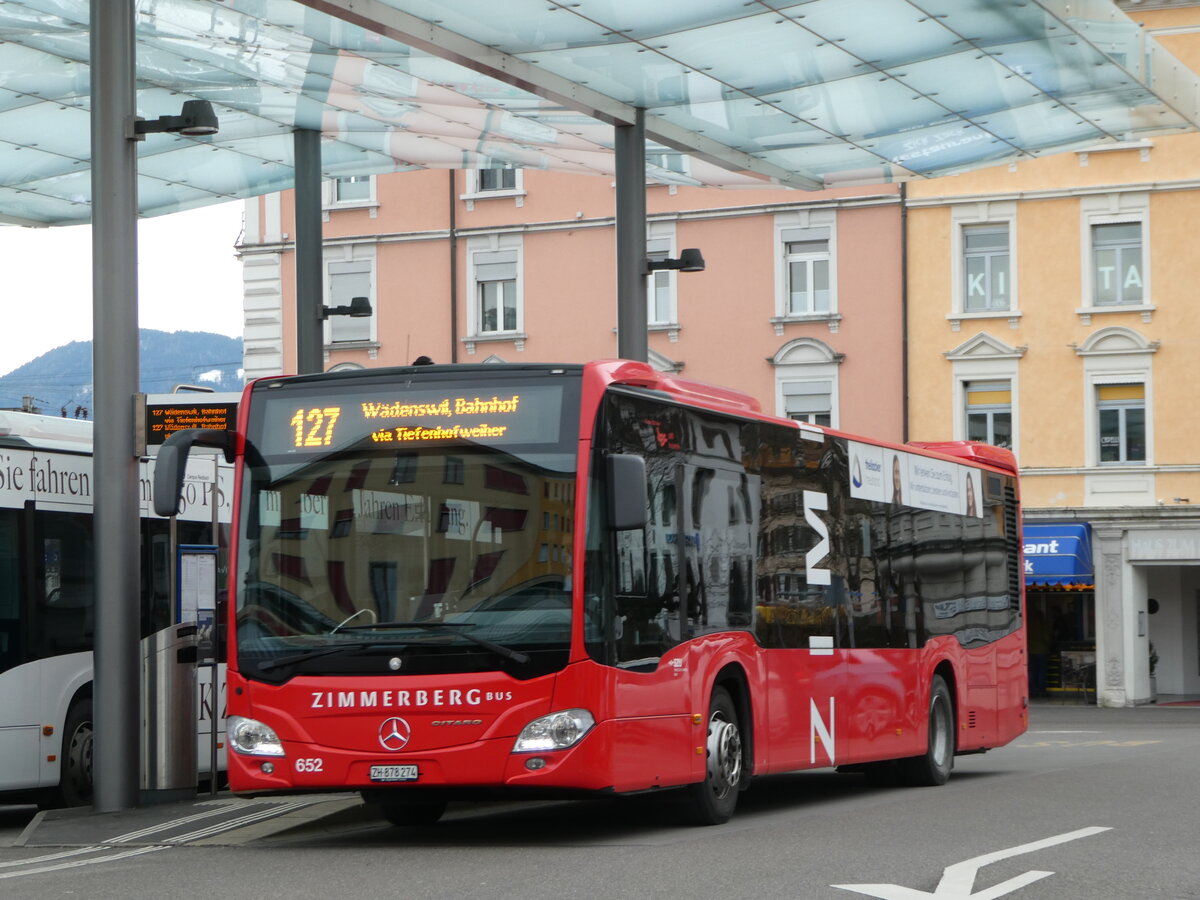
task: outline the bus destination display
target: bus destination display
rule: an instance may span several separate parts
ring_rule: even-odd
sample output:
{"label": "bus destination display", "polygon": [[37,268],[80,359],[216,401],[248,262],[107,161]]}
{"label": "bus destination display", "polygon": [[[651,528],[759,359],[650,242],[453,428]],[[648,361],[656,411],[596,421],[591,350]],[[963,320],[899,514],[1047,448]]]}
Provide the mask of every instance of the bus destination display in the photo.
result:
{"label": "bus destination display", "polygon": [[259,442],[266,452],[324,451],[353,444],[392,447],[447,442],[481,442],[489,444],[557,444],[560,436],[562,389],[559,385],[517,385],[485,393],[475,390],[414,390],[389,392],[385,386],[351,396],[295,396],[281,395],[269,398],[265,426],[267,432]]}

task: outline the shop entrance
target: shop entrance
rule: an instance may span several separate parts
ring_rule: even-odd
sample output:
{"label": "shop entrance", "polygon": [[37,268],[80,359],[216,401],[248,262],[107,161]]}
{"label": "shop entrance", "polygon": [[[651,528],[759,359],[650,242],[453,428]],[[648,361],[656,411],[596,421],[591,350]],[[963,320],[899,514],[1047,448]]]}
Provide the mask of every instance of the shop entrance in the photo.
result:
{"label": "shop entrance", "polygon": [[1081,693],[1085,698],[1095,700],[1095,595],[1092,586],[1071,587],[1027,586],[1027,629],[1030,659],[1030,689],[1032,698]]}
{"label": "shop entrance", "polygon": [[1200,566],[1168,566],[1146,567],[1148,660],[1150,668],[1152,698],[1160,702],[1191,702],[1200,699]]}

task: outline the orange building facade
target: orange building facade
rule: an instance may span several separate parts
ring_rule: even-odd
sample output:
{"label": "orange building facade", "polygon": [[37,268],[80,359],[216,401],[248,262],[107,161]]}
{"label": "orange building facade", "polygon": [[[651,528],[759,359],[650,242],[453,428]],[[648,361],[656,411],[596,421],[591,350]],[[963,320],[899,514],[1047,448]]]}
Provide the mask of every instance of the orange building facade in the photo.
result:
{"label": "orange building facade", "polygon": [[[658,368],[749,392],[769,411],[894,440],[903,439],[902,284],[900,191],[892,185],[814,193],[781,189],[726,191],[685,186],[647,185],[647,250],[650,257],[675,257],[684,248],[699,248],[707,262],[704,272],[661,271],[648,276],[649,360]],[[325,324],[325,367],[404,365],[423,354],[438,362],[572,362],[616,356],[614,186],[611,179],[520,170],[428,171],[327,182],[324,207],[325,304],[338,306],[365,295],[375,311],[370,318],[330,317]],[[240,247],[246,286],[245,362],[248,378],[295,370],[293,205],[290,192],[247,201],[246,232]]]}
{"label": "orange building facade", "polygon": [[[1200,280],[1200,257],[1193,248],[1200,211],[1200,136],[1192,134],[1099,145],[1057,155],[909,185],[907,196],[910,390],[923,401],[910,405],[909,436],[918,440],[973,437],[1012,447],[1021,467],[1025,519],[1031,655],[1044,655],[1046,688],[1095,688],[1098,703],[1117,707],[1154,701],[1157,695],[1200,694],[1200,425],[1190,414],[1192,389],[1200,375],[1200,312],[1193,289]],[[1200,66],[1200,7],[1173,1],[1124,6],[1173,54],[1194,69]]]}

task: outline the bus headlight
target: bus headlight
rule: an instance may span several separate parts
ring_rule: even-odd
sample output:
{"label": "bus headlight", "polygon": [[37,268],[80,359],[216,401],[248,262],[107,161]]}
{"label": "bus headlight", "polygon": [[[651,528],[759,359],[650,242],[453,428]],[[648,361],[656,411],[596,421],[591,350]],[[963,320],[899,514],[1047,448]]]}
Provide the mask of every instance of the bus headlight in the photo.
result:
{"label": "bus headlight", "polygon": [[277,757],[285,756],[281,741],[270,727],[256,720],[238,716],[229,716],[227,720],[227,737],[229,744],[236,752],[248,755]]}
{"label": "bus headlight", "polygon": [[583,709],[570,709],[553,713],[539,718],[527,724],[518,737],[513,748],[514,753],[541,752],[566,749],[576,744],[596,723],[591,713]]}

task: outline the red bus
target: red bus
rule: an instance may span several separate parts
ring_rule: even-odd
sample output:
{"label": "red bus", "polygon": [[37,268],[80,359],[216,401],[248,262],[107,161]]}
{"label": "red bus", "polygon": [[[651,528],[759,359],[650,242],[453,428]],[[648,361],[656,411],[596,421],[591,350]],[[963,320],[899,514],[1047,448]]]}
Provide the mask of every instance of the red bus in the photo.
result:
{"label": "red bus", "polygon": [[237,433],[183,432],[159,452],[156,497],[171,497],[172,469],[193,441],[224,446],[237,462],[228,657],[228,774],[237,793],[361,790],[393,823],[433,823],[451,798],[669,792],[690,822],[724,823],[755,775],[831,766],[910,784],[944,784],[957,756],[1009,743],[1028,725],[1016,464],[1010,452],[973,442],[896,446],[766,414],[746,395],[665,375],[640,362],[604,361],[580,365],[437,365],[260,379],[246,389]]}

